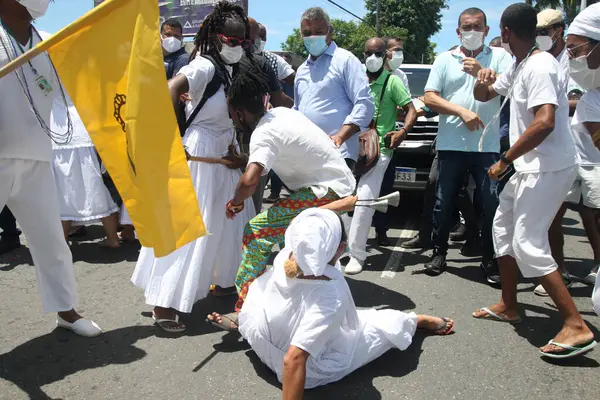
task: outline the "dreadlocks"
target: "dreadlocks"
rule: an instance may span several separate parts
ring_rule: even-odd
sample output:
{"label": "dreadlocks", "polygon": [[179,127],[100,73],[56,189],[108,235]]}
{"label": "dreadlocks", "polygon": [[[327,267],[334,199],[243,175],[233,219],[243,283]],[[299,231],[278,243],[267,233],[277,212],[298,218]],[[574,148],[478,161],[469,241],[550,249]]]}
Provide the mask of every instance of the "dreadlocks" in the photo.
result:
{"label": "dreadlocks", "polygon": [[249,60],[243,60],[239,64],[228,92],[228,98],[231,106],[238,109],[244,108],[249,112],[253,114],[259,114],[265,111],[263,101],[263,97],[269,90],[268,80],[264,73],[253,63]]}
{"label": "dreadlocks", "polygon": [[[195,47],[190,57],[190,61],[196,58],[198,53],[210,55],[214,60],[218,62],[221,69],[225,72],[225,64],[221,58],[211,39],[215,35],[221,32],[227,20],[232,19],[240,19],[245,26],[246,35],[245,39],[249,39],[250,29],[249,22],[244,10],[240,5],[233,4],[226,0],[222,0],[215,5],[213,11],[206,17],[201,26],[194,39]],[[228,77],[227,72],[223,75]]]}

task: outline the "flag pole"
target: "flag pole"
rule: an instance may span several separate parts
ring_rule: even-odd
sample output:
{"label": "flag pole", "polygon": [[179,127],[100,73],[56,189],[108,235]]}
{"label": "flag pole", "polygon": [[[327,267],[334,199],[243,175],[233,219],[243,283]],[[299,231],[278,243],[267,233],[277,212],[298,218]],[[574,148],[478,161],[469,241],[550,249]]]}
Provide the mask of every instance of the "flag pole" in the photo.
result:
{"label": "flag pole", "polygon": [[98,6],[94,8],[74,22],[67,26],[51,37],[39,43],[34,47],[1,68],[0,69],[0,79],[12,72],[37,56],[48,50],[48,49],[79,30],[91,27],[94,21],[101,18],[110,13],[115,11],[123,6],[126,1],[139,1],[137,0],[106,0]]}

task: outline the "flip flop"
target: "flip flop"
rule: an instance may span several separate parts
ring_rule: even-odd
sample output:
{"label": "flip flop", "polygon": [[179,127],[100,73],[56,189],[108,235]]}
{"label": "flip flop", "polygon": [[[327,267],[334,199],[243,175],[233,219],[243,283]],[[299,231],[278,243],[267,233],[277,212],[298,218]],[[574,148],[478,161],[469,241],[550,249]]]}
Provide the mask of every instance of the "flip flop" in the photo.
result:
{"label": "flip flop", "polygon": [[447,329],[448,322],[449,320],[453,322],[450,318],[441,317],[443,323],[438,326],[437,328],[433,329],[428,329],[418,328],[421,330],[429,334],[434,335],[448,335],[454,332],[455,324],[448,330]]}
{"label": "flip flop", "polygon": [[591,350],[597,345],[596,341],[592,339],[591,341],[583,344],[573,346],[560,343],[550,340],[548,344],[556,346],[566,350],[562,352],[544,352],[540,350],[541,355],[547,357],[557,359],[564,359],[574,357],[578,355],[582,354]]}
{"label": "flip flop", "polygon": [[[187,328],[181,325],[178,320],[178,316],[177,316],[173,319],[158,319],[153,313],[152,318],[157,325],[163,330],[166,332],[171,333],[180,333],[184,332]],[[179,326],[176,328],[169,327],[166,323],[175,323]]]}
{"label": "flip flop", "polygon": [[238,313],[236,312],[222,315],[221,314],[222,320],[221,324],[215,320],[211,320],[208,318],[206,318],[206,322],[225,331],[238,331],[238,328],[232,328],[231,325],[232,323],[238,326]]}
{"label": "flip flop", "polygon": [[521,317],[512,320],[510,319],[504,318],[493,312],[488,308],[486,307],[482,307],[484,308],[480,308],[480,311],[484,311],[487,315],[488,316],[476,317],[473,318],[480,319],[489,320],[501,322],[509,323],[513,325],[520,324],[522,321]]}

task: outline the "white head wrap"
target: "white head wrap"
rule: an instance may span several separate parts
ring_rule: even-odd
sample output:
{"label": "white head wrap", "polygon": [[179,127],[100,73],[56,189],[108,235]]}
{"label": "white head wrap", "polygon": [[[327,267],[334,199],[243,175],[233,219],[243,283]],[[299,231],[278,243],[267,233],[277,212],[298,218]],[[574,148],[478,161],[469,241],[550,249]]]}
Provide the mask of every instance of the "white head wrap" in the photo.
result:
{"label": "white head wrap", "polygon": [[600,2],[587,7],[580,13],[576,17],[568,29],[568,34],[572,34],[587,37],[595,40],[600,41]]}
{"label": "white head wrap", "polygon": [[334,257],[342,239],[342,228],[340,220],[337,214],[333,211],[315,208],[311,208],[302,212],[292,221],[285,234],[285,247],[292,251],[298,265],[305,275],[322,276],[328,264]]}

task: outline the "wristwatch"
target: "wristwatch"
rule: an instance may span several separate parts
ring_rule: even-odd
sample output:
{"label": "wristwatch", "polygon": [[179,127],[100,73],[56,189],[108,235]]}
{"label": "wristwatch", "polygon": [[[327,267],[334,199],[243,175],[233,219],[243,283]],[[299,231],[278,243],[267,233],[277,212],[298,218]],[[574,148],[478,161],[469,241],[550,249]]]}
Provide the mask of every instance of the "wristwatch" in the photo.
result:
{"label": "wristwatch", "polygon": [[500,160],[507,165],[511,165],[513,163],[507,159],[506,156],[506,152],[504,152],[500,154]]}

